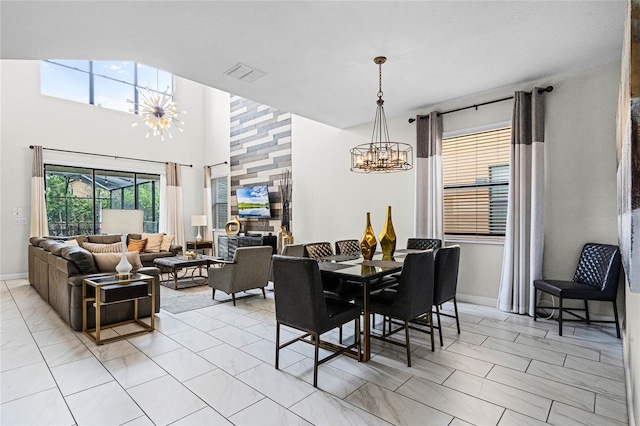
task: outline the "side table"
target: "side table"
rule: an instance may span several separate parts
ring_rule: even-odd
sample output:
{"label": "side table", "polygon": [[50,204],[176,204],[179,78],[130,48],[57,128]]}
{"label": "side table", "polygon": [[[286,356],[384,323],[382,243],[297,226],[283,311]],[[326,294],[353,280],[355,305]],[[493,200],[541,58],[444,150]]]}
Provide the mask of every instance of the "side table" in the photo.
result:
{"label": "side table", "polygon": [[193,250],[195,251],[200,250],[209,249],[210,251],[210,255],[213,256],[214,254],[214,242],[212,241],[207,241],[201,240],[203,241],[187,241],[186,244],[186,249],[189,250]]}
{"label": "side table", "polygon": [[[127,337],[153,331],[155,327],[155,316],[153,308],[151,312],[150,323],[146,323],[138,318],[139,313],[138,300],[146,298],[151,298],[151,307],[155,306],[155,292],[154,277],[147,275],[136,273],[123,278],[117,275],[103,276],[84,279],[82,283],[82,295],[83,305],[82,309],[83,321],[82,331],[98,345]],[[134,319],[128,320],[105,326],[101,325],[101,306],[106,305],[127,302],[134,301]],[[100,335],[100,330],[130,323],[136,323],[143,328],[126,334],[104,339]],[[87,303],[93,303],[95,310],[95,328],[87,329]],[[92,287],[94,291],[94,297],[88,297],[87,287]]]}

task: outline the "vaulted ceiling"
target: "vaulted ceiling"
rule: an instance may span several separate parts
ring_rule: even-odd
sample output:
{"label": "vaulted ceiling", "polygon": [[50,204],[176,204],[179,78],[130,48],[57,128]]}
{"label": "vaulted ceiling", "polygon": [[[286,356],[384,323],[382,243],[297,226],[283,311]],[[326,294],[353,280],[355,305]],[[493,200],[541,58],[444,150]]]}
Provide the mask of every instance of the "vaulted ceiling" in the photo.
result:
{"label": "vaulted ceiling", "polygon": [[[383,67],[383,89],[387,116],[407,114],[439,102],[556,74],[620,60],[626,1],[254,1],[4,1],[0,2],[1,59],[80,59],[137,61],[169,71],[182,77],[341,128],[372,121],[378,87],[378,70],[372,59],[382,54],[389,59]],[[241,81],[223,73],[239,63],[266,73],[254,82]]]}

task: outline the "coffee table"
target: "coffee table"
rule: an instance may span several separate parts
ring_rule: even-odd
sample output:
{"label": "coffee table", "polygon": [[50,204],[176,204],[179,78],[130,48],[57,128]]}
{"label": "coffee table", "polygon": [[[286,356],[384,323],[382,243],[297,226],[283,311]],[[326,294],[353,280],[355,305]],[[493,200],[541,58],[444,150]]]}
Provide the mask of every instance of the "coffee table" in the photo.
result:
{"label": "coffee table", "polygon": [[[189,258],[181,256],[158,258],[154,260],[154,264],[158,266],[162,273],[168,273],[173,282],[173,289],[177,291],[179,280],[187,278],[188,268],[192,268],[190,279],[194,283],[200,285],[205,285],[208,279],[207,275],[204,275],[202,269],[203,267],[207,268],[218,261],[222,260],[222,258],[211,256],[206,256],[200,255],[195,258]],[[183,269],[186,271],[181,275],[178,273]]]}

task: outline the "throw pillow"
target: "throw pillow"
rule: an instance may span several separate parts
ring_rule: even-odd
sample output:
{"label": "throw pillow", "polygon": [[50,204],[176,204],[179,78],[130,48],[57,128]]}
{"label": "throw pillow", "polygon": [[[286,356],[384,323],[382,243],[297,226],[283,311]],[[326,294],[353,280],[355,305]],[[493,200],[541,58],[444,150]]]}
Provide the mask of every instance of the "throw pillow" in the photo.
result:
{"label": "throw pillow", "polygon": [[104,244],[84,242],[83,247],[92,253],[122,253],[122,243],[118,242],[110,244]]}
{"label": "throw pillow", "polygon": [[172,243],[174,239],[174,235],[164,235],[161,242],[160,251],[169,251],[170,249],[171,243]]}
{"label": "throw pillow", "polygon": [[144,239],[140,240],[130,240],[127,248],[128,252],[131,252],[136,251],[140,253],[144,251],[147,241],[147,239]]}
{"label": "throw pillow", "polygon": [[153,234],[149,234],[143,233],[142,235],[142,239],[147,239],[147,243],[144,251],[154,253],[160,252],[160,248],[164,233]]}
{"label": "throw pillow", "polygon": [[[121,254],[115,253],[94,253],[93,255],[97,267],[99,272],[114,272],[117,266],[121,259]],[[142,265],[139,254],[136,250],[131,252],[126,252],[127,259],[132,266],[132,269],[135,270],[142,268]]]}
{"label": "throw pillow", "polygon": [[65,240],[64,243],[69,246],[72,246],[79,247],[78,241],[75,239],[68,239],[70,240]]}

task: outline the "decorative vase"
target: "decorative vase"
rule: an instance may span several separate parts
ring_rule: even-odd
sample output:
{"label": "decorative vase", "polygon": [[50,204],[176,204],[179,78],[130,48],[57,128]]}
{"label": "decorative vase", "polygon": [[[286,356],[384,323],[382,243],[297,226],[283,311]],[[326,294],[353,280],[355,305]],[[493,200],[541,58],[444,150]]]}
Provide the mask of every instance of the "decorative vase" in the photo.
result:
{"label": "decorative vase", "polygon": [[283,238],[287,233],[286,228],[283,224],[281,227],[280,225],[280,229],[277,234],[277,243],[276,252],[277,254],[281,254],[284,246],[283,243]]}
{"label": "decorative vase", "polygon": [[396,236],[393,225],[391,215],[391,206],[387,206],[387,210],[386,219],[381,232],[379,236],[379,239],[383,254],[383,260],[391,260],[396,248]]}
{"label": "decorative vase", "polygon": [[236,215],[232,220],[228,221],[225,226],[225,231],[227,235],[238,235],[241,231],[242,226]]}
{"label": "decorative vase", "polygon": [[291,232],[287,231],[285,235],[283,235],[282,244],[282,246],[283,250],[286,245],[290,245],[294,243],[294,237],[293,237]]}
{"label": "decorative vase", "polygon": [[366,227],[364,233],[360,242],[360,246],[363,257],[366,260],[371,260],[376,250],[377,243],[373,229],[371,225],[370,216],[370,212],[367,212],[367,216]]}
{"label": "decorative vase", "polygon": [[122,234],[121,238],[122,246],[122,252],[120,261],[116,267],[116,271],[118,274],[118,276],[126,276],[130,275],[131,270],[132,266],[129,262],[126,255],[127,253],[127,234]]}

